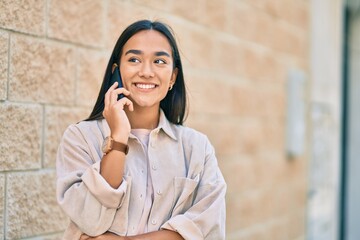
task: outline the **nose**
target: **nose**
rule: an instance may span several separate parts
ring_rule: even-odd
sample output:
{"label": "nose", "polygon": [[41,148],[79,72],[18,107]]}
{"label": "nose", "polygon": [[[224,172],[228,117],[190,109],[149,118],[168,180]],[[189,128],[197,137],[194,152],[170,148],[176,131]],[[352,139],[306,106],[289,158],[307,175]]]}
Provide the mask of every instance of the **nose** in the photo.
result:
{"label": "nose", "polygon": [[141,67],[138,74],[139,74],[140,77],[149,78],[153,77],[155,76],[154,72],[150,63],[143,63]]}

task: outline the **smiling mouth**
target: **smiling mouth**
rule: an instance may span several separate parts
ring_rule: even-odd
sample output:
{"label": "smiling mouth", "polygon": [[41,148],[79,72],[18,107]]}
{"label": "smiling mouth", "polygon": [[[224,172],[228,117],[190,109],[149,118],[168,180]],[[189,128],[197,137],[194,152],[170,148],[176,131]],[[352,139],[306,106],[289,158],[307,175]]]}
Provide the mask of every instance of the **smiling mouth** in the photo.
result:
{"label": "smiling mouth", "polygon": [[157,87],[157,85],[155,84],[147,84],[139,83],[135,83],[135,85],[137,88],[144,89],[153,89]]}

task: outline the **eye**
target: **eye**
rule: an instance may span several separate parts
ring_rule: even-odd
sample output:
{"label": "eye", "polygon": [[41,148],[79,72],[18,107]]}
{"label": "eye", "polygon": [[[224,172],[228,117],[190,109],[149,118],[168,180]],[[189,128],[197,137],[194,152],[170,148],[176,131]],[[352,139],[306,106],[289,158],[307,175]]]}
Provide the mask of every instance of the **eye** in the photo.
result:
{"label": "eye", "polygon": [[162,59],[158,59],[154,61],[154,63],[159,64],[164,64],[168,63],[164,60]]}
{"label": "eye", "polygon": [[141,62],[136,58],[133,57],[129,59],[128,62],[131,62],[136,63]]}

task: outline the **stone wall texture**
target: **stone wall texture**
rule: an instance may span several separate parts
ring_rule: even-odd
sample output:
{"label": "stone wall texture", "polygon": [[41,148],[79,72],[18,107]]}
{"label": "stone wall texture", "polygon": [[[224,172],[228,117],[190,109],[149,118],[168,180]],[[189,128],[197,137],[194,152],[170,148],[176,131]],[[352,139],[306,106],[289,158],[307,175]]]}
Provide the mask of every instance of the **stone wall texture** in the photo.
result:
{"label": "stone wall texture", "polygon": [[201,0],[194,1],[156,0],[28,0],[0,0],[0,239],[60,239],[68,220],[58,206],[55,197],[55,156],[60,137],[67,126],[87,117],[96,99],[108,58],[119,35],[126,26],[136,20],[145,18],[164,21],[173,27],[181,50],[186,82],[189,90],[190,112],[186,124],[207,134],[216,150],[220,167],[228,184],[227,201],[227,240],[298,240],[305,239],[308,154],[292,160],[287,159],[285,146],[286,96],[286,84],[288,71],[295,68],[309,75],[310,2],[306,0]]}

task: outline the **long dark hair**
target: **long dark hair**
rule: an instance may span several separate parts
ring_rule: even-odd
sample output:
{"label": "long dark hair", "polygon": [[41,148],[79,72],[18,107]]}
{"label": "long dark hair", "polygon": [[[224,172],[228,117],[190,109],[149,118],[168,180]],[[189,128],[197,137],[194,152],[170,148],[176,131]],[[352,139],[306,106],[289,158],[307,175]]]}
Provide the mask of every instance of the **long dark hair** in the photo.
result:
{"label": "long dark hair", "polygon": [[168,120],[173,123],[182,125],[186,117],[187,109],[187,101],[185,84],[183,74],[182,65],[178,48],[171,28],[167,25],[158,21],[140,20],[128,26],[122,33],[117,41],[108,63],[98,97],[93,109],[89,117],[84,121],[96,120],[103,119],[104,101],[105,94],[110,87],[110,81],[112,73],[112,67],[114,63],[120,63],[120,59],[124,45],[133,35],[143,30],[156,30],[165,36],[168,40],[172,50],[173,60],[174,64],[173,67],[178,69],[176,80],[171,91],[168,92],[164,99],[160,102],[160,106]]}

